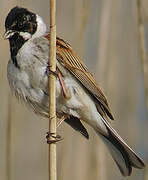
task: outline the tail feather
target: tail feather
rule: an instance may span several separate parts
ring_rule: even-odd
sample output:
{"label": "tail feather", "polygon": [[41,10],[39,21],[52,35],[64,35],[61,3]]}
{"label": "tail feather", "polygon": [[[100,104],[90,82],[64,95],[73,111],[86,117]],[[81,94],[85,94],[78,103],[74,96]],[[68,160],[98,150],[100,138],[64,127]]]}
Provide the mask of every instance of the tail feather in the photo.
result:
{"label": "tail feather", "polygon": [[123,176],[128,176],[130,175],[132,171],[132,167],[138,168],[141,169],[145,167],[144,163],[142,160],[124,141],[110,125],[107,121],[103,120],[104,123],[108,131],[108,135],[102,134],[95,128],[95,130],[97,133],[101,138],[109,150],[119,169]]}

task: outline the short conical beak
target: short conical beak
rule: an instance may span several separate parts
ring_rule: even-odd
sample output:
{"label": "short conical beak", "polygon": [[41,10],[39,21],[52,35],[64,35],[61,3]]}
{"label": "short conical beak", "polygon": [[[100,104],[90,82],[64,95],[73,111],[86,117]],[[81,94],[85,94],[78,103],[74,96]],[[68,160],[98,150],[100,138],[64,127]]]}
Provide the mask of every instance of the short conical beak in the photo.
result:
{"label": "short conical beak", "polygon": [[14,35],[15,31],[11,30],[7,30],[4,34],[3,37],[4,39],[8,39]]}

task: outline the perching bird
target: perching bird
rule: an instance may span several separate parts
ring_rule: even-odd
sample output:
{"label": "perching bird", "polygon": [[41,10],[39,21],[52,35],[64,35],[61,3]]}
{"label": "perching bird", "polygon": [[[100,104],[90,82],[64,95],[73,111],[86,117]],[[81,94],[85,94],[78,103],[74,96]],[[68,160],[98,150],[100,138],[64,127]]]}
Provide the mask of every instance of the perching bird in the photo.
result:
{"label": "perching bird", "polygon": [[[57,65],[56,90],[56,112],[58,118],[65,118],[65,122],[78,131],[88,139],[89,136],[81,121],[83,121],[90,125],[104,142],[120,170],[123,176],[129,176],[132,171],[132,167],[141,169],[145,166],[142,160],[123,140],[111,126],[107,119],[108,118],[113,119],[113,116],[111,112],[106,98],[96,83],[92,75],[88,70],[79,57],[72,49],[70,45],[61,39],[57,37],[56,52]],[[6,31],[5,34],[5,38],[9,39],[11,56],[8,65],[8,79],[11,89],[18,99],[22,99],[24,101],[38,114],[48,117],[48,105],[48,81],[49,67],[48,63],[49,55],[49,43],[50,35],[47,31],[46,25],[40,16],[25,9],[18,7],[14,7],[9,13],[6,19],[5,24]]]}

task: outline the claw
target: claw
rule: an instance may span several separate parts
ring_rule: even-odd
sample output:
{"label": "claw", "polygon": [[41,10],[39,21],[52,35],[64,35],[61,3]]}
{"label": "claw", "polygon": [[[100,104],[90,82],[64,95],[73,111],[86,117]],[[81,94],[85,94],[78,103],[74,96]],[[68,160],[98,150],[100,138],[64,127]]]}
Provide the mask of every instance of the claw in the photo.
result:
{"label": "claw", "polygon": [[60,135],[55,135],[55,133],[51,133],[47,132],[46,139],[47,139],[47,143],[50,144],[58,142],[62,140],[63,140],[63,137],[62,139]]}
{"label": "claw", "polygon": [[48,75],[53,74],[56,78],[58,75],[58,71],[57,70],[55,71],[50,70],[50,65],[48,65],[46,71],[47,75],[50,76]]}

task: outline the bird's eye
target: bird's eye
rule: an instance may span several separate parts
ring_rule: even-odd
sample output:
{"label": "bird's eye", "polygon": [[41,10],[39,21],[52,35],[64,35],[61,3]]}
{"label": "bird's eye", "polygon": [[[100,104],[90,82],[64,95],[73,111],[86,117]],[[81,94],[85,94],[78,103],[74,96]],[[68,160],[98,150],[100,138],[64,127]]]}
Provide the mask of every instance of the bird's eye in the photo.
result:
{"label": "bird's eye", "polygon": [[28,15],[26,16],[24,16],[23,19],[24,22],[30,21],[30,16]]}
{"label": "bird's eye", "polygon": [[27,17],[25,15],[23,18],[23,21],[27,21]]}

